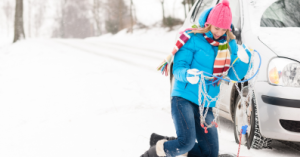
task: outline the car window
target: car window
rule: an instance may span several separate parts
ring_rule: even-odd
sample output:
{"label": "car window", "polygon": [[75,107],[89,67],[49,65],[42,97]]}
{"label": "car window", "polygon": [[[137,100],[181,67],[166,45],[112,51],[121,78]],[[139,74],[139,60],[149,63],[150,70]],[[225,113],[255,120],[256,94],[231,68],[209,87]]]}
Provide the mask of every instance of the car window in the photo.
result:
{"label": "car window", "polygon": [[258,36],[260,41],[266,45],[275,53],[279,56],[287,57],[289,58],[296,59],[299,55],[299,46],[296,44],[291,44],[283,37],[288,37],[293,41],[297,41],[300,34],[300,12],[299,8],[300,4],[300,0],[274,0],[262,1],[256,0],[252,5],[251,9],[258,13],[252,15],[251,23],[255,23],[252,28]]}
{"label": "car window", "polygon": [[265,11],[262,16],[260,23],[260,26],[263,27],[300,27],[300,9],[299,11],[300,1],[298,0],[278,0],[270,5]]}
{"label": "car window", "polygon": [[191,15],[191,22],[193,23],[197,22],[195,23],[198,23],[198,20],[203,11],[212,7],[217,3],[217,0],[199,0],[195,3],[195,7],[192,14]]}

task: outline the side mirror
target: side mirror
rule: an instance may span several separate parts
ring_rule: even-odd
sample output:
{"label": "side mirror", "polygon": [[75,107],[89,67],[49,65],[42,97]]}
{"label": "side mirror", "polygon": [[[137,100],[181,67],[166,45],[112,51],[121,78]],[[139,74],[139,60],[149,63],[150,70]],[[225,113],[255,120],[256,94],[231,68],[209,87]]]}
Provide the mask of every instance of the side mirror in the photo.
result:
{"label": "side mirror", "polygon": [[241,45],[242,44],[241,37],[241,30],[240,30],[236,28],[232,30],[234,35],[236,36],[236,39],[237,43]]}

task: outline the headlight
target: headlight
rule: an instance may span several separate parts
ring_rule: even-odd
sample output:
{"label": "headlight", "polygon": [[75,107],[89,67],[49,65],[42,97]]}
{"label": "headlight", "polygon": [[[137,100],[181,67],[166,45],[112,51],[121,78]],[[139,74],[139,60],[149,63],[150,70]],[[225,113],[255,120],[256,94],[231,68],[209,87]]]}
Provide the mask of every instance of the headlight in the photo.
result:
{"label": "headlight", "polygon": [[276,58],[272,60],[271,61],[268,68],[268,77],[269,83],[276,85],[292,87],[300,87],[300,63],[289,59],[283,58]]}

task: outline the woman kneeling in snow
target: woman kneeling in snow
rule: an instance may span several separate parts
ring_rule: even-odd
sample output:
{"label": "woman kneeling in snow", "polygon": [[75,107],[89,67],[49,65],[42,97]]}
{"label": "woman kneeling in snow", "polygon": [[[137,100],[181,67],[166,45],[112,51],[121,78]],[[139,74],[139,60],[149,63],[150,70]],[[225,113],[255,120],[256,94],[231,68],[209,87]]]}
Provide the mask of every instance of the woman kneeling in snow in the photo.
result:
{"label": "woman kneeling in snow", "polygon": [[[218,4],[214,7],[207,10],[202,13],[199,19],[199,23],[202,29],[193,30],[184,32],[180,37],[182,45],[177,48],[173,53],[174,57],[173,72],[175,81],[171,96],[172,96],[171,104],[172,116],[177,134],[177,138],[170,138],[152,134],[150,143],[155,144],[140,157],[154,157],[163,156],[174,157],[184,154],[190,157],[217,157],[219,152],[218,133],[216,127],[209,128],[201,127],[200,120],[199,105],[204,105],[204,109],[207,109],[207,102],[198,102],[199,93],[199,76],[195,75],[201,71],[222,77],[227,76],[232,80],[238,80],[232,69],[228,69],[232,65],[239,78],[243,78],[247,72],[251,55],[249,52],[241,51],[238,54],[238,47],[234,36],[231,31],[232,15],[228,0],[223,0],[223,2]],[[205,80],[207,93],[212,98],[217,96],[220,91],[219,82],[211,84],[212,80]],[[212,110],[216,102],[210,102],[205,122],[210,125],[214,118]]]}

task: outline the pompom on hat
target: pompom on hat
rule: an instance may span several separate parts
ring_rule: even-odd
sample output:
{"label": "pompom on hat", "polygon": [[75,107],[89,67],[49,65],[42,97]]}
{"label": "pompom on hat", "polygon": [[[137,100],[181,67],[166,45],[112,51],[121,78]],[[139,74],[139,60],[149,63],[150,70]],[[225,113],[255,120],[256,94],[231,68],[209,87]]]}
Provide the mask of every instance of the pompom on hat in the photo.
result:
{"label": "pompom on hat", "polygon": [[232,16],[231,10],[229,5],[229,1],[227,0],[223,0],[223,1],[215,6],[211,11],[209,15],[205,24],[205,25],[210,24],[220,28],[227,29],[231,30]]}

